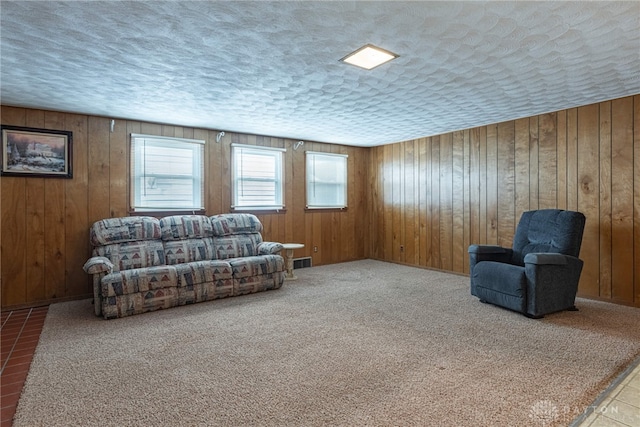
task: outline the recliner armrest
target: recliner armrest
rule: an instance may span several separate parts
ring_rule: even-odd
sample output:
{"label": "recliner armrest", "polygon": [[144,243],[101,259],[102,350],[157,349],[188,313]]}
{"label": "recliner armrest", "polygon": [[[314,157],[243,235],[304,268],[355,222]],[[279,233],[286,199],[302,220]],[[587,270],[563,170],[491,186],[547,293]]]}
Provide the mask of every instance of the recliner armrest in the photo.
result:
{"label": "recliner armrest", "polygon": [[258,246],[258,254],[263,255],[278,254],[283,248],[282,244],[277,242],[261,242]]}
{"label": "recliner armrest", "polygon": [[547,265],[567,265],[567,260],[570,256],[558,253],[530,253],[524,256],[524,264]]}
{"label": "recliner armrest", "polygon": [[498,254],[502,254],[507,253],[508,249],[500,246],[492,245],[480,245],[474,244],[469,246],[468,251],[470,253],[489,254],[493,253]]}
{"label": "recliner armrest", "polygon": [[473,244],[468,247],[468,250],[470,262],[470,272],[472,276],[476,264],[480,262],[487,261],[509,263],[511,259],[513,251],[512,249],[494,245],[483,245]]}
{"label": "recliner armrest", "polygon": [[114,265],[108,258],[99,256],[90,258],[84,265],[83,269],[86,273],[90,274],[94,274],[105,273],[109,274],[113,271]]}

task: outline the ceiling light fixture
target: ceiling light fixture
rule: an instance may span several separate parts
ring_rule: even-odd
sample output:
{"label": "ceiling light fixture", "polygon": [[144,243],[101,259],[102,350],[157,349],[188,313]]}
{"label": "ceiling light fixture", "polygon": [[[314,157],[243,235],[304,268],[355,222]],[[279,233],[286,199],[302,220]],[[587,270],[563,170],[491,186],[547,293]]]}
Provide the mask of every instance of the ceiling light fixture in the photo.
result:
{"label": "ceiling light fixture", "polygon": [[399,57],[397,54],[370,44],[368,44],[344,57],[340,61],[368,70],[370,70],[376,67]]}

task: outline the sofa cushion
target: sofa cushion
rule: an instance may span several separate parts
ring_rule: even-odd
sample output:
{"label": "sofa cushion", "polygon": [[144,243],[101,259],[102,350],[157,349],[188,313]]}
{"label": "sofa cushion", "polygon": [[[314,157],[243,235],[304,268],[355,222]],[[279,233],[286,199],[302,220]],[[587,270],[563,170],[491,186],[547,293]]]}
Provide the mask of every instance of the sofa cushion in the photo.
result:
{"label": "sofa cushion", "polygon": [[235,234],[260,233],[262,230],[262,225],[257,217],[252,214],[221,214],[210,217],[211,222],[213,229],[214,236],[225,236]]}
{"label": "sofa cushion", "polygon": [[282,257],[278,255],[265,255],[263,256],[256,256],[230,259],[229,263],[232,269],[234,278],[237,279],[253,276],[268,274],[284,270],[284,261]]}
{"label": "sofa cushion", "polygon": [[212,238],[202,238],[179,240],[175,240],[165,241],[164,244],[166,263],[170,265],[174,265],[182,263],[214,259],[214,247]]}
{"label": "sofa cushion", "polygon": [[98,246],[93,249],[93,256],[100,256],[108,258],[114,265],[113,272],[124,270],[164,265],[165,263],[165,257],[164,248],[161,240],[141,240],[122,243],[111,244],[104,246]]}
{"label": "sofa cushion", "polygon": [[90,241],[93,246],[98,246],[142,240],[147,240],[160,239],[161,235],[160,228],[160,223],[158,219],[146,216],[136,216],[132,217],[111,218],[98,221],[93,224],[90,230]]}
{"label": "sofa cushion", "polygon": [[155,267],[142,268],[120,271],[105,275],[101,281],[101,295],[104,297],[117,296],[166,288],[176,288],[178,281],[177,272],[175,266],[159,266]]}
{"label": "sofa cushion", "polygon": [[211,283],[219,280],[232,278],[232,268],[228,262],[215,260],[209,260],[205,261],[201,261],[178,264],[175,266],[178,276],[178,286],[183,287],[204,283]]}
{"label": "sofa cushion", "polygon": [[162,218],[159,223],[160,223],[162,239],[166,241],[207,237],[211,237],[213,233],[211,222],[207,216],[201,215],[175,215]]}
{"label": "sofa cushion", "polygon": [[253,234],[243,234],[221,237],[214,237],[213,240],[214,251],[213,258],[222,260],[232,258],[254,256],[258,255],[258,246],[262,241],[261,235],[257,233]]}

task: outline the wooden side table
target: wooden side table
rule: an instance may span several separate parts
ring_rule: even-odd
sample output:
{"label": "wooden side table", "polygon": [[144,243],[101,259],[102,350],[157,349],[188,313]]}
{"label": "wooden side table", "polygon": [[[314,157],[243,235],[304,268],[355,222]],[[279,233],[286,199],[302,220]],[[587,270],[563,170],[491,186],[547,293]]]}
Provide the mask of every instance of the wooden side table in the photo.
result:
{"label": "wooden side table", "polygon": [[285,256],[286,264],[286,269],[285,280],[294,280],[298,278],[294,275],[293,260],[293,253],[295,249],[299,249],[304,247],[304,244],[294,243],[286,243],[282,245],[286,252],[286,258]]}

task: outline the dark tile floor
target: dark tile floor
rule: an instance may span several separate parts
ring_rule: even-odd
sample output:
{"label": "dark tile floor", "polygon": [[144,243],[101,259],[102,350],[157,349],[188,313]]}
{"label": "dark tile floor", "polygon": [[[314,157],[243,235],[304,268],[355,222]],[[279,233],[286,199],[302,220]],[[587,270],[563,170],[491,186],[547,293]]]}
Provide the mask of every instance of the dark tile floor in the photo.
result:
{"label": "dark tile floor", "polygon": [[0,316],[0,337],[0,375],[1,393],[0,397],[1,405],[0,427],[11,427],[19,398],[31,364],[49,306],[11,311],[3,311]]}

